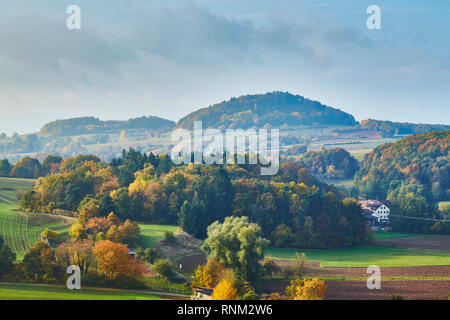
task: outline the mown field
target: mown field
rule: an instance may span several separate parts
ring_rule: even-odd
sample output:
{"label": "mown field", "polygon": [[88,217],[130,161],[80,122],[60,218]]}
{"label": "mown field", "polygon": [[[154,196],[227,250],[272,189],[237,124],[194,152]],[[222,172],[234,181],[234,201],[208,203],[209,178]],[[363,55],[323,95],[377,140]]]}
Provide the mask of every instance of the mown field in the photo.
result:
{"label": "mown field", "polygon": [[31,247],[39,240],[40,235],[46,228],[50,228],[59,232],[63,235],[67,232],[74,219],[46,214],[28,213],[23,213],[18,210],[18,200],[22,191],[31,188],[35,180],[18,179],[8,178],[0,178],[0,235],[11,249],[16,255],[17,260],[22,260],[25,253]]}
{"label": "mown field", "polygon": [[149,248],[154,246],[158,242],[163,239],[165,231],[171,231],[175,233],[178,228],[177,226],[165,225],[142,224],[139,224],[140,231],[141,235],[141,246],[144,248]]}
{"label": "mown field", "polygon": [[160,300],[162,299],[154,295],[137,292],[111,289],[101,289],[93,288],[77,290],[68,290],[65,286],[34,284],[10,283],[0,283],[0,300]]}
{"label": "mown field", "polygon": [[412,237],[421,236],[418,234],[410,234],[406,233],[390,232],[382,231],[378,231],[374,233],[374,239],[386,239],[397,238]]}
{"label": "mown field", "polygon": [[446,253],[392,248],[384,247],[370,247],[352,248],[332,250],[325,249],[321,250],[297,250],[273,248],[268,247],[265,252],[265,258],[285,260],[294,260],[296,252],[305,252],[307,259],[311,261],[319,261],[323,267],[367,267],[371,265],[376,265],[380,267],[394,267],[417,266],[435,266],[450,265],[450,254]]}

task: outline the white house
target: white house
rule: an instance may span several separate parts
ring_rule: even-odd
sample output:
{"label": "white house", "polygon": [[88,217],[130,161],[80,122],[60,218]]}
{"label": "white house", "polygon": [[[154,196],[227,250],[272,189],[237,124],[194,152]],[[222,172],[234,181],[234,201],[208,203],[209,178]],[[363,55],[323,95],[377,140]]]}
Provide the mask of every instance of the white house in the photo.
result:
{"label": "white house", "polygon": [[389,218],[390,212],[391,202],[386,200],[385,201],[371,200],[366,200],[362,201],[359,201],[363,210],[363,214],[371,221],[372,221],[372,225],[379,224],[385,224],[389,223]]}

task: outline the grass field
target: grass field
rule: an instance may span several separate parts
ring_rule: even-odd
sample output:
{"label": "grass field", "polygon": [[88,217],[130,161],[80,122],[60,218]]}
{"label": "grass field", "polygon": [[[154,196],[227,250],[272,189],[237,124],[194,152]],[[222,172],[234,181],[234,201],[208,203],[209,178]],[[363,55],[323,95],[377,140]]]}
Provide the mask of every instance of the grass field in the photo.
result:
{"label": "grass field", "polygon": [[9,178],[0,178],[0,235],[11,249],[16,255],[18,260],[22,260],[26,251],[38,241],[40,235],[46,228],[50,228],[63,234],[67,232],[73,219],[45,214],[31,213],[28,214],[18,211],[18,206],[17,204],[20,193],[24,190],[30,189],[36,180],[17,179]]}
{"label": "grass field", "polygon": [[0,300],[161,300],[160,298],[153,295],[143,293],[111,289],[101,289],[93,288],[69,291],[65,286],[33,284],[7,283],[0,283]]}
{"label": "grass field", "polygon": [[378,231],[374,233],[375,237],[375,239],[384,239],[397,238],[410,237],[421,236],[418,234],[410,234],[406,233],[390,232],[382,231]]}
{"label": "grass field", "polygon": [[148,248],[152,247],[164,237],[164,232],[169,231],[176,232],[178,228],[177,226],[165,225],[140,224],[139,224],[141,235],[141,246],[144,248]]}
{"label": "grass field", "polygon": [[295,252],[305,252],[308,260],[321,262],[323,267],[367,267],[371,265],[376,265],[380,267],[422,266],[429,266],[450,265],[450,254],[446,253],[439,253],[415,250],[399,249],[384,247],[365,247],[361,248],[352,248],[332,250],[331,249],[315,250],[296,250],[273,248],[267,248],[265,252],[265,257],[268,258],[286,260],[293,260],[295,257]]}

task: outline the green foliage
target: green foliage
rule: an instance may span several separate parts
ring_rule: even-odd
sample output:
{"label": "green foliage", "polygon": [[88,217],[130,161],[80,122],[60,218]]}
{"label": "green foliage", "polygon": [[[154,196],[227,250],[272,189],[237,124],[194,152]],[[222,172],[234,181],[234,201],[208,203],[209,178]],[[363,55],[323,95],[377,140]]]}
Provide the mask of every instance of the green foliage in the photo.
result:
{"label": "green foliage", "polygon": [[143,249],[141,248],[137,248],[136,251],[136,256],[137,258],[142,260],[147,263],[152,264],[154,264],[157,259],[159,259],[158,253],[154,249],[150,248]]}
{"label": "green foliage", "polygon": [[424,134],[420,134],[404,138],[396,142],[379,146],[366,156],[360,170],[355,176],[355,182],[361,198],[370,199],[389,199],[392,203],[391,214],[394,231],[429,233],[427,232],[450,233],[445,223],[439,228],[430,229],[434,224],[433,220],[442,220],[437,208],[437,202],[450,199],[450,157],[450,131],[434,131]]}
{"label": "green foliage", "polygon": [[152,130],[167,130],[173,128],[175,124],[174,122],[157,117],[151,116],[147,117],[143,117],[132,119],[125,121],[103,121],[93,117],[83,117],[52,121],[41,128],[41,132],[43,135],[56,137],[61,136],[70,136],[75,135],[108,132],[116,132],[121,130],[141,128],[152,128]]}
{"label": "green foliage", "polygon": [[17,162],[11,171],[11,175],[12,177],[21,178],[37,178],[43,175],[44,173],[42,166],[38,160],[28,157],[26,157]]}
{"label": "green foliage", "polygon": [[333,149],[323,149],[319,151],[310,151],[304,154],[301,158],[301,160],[312,173],[331,179],[340,179],[353,178],[354,174],[359,170],[359,166],[358,162],[349,152],[342,148],[335,148]]}
{"label": "green foliage", "polygon": [[175,236],[173,232],[168,230],[167,229],[164,233],[164,239],[168,241],[172,241],[175,240]]}
{"label": "green foliage", "polygon": [[6,275],[11,271],[13,267],[13,263],[16,257],[16,256],[6,244],[2,238],[1,236],[0,239],[0,279],[3,280],[5,275]]}
{"label": "green foliage", "polygon": [[12,168],[12,167],[8,160],[6,159],[2,160],[0,160],[0,176],[3,177],[7,177],[10,175]]}
{"label": "green foliage", "polygon": [[174,279],[175,277],[175,273],[172,266],[168,260],[163,259],[159,259],[153,264],[152,269],[162,277],[170,281]]}
{"label": "green foliage", "polygon": [[197,111],[190,114],[178,121],[177,126],[189,129],[193,129],[193,121],[202,121],[204,127],[223,128],[249,128],[254,126],[259,127],[270,125],[279,127],[283,125],[315,125],[319,124],[326,125],[355,125],[356,122],[353,116],[340,110],[329,107],[303,97],[282,92],[273,92],[265,94],[241,96]]}
{"label": "green foliage", "polygon": [[258,281],[260,277],[260,269],[259,260],[263,258],[264,249],[267,242],[262,236],[261,228],[257,224],[249,222],[247,217],[227,217],[223,223],[216,222],[208,227],[208,237],[202,245],[202,250],[206,253],[209,258],[213,258],[219,261],[224,267],[233,269],[236,275],[253,283]]}
{"label": "green foliage", "polygon": [[381,132],[383,136],[387,137],[395,135],[411,135],[415,134],[426,133],[430,131],[434,131],[449,130],[450,126],[448,125],[417,124],[411,123],[404,123],[369,119],[361,121],[361,128],[373,129]]}

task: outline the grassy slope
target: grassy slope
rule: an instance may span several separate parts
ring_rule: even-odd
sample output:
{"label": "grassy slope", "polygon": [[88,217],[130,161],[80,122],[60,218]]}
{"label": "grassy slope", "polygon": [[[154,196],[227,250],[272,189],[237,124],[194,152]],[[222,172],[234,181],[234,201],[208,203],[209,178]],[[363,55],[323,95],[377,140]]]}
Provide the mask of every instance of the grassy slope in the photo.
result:
{"label": "grassy slope", "polygon": [[47,285],[43,285],[11,283],[0,283],[0,300],[83,300],[160,300],[160,298],[149,294],[111,289],[99,289],[93,288],[69,291],[65,286]]}
{"label": "grassy slope", "polygon": [[375,239],[383,239],[398,238],[409,237],[422,236],[419,234],[411,234],[394,232],[378,231],[374,233],[375,237]]}
{"label": "grassy slope", "polygon": [[140,224],[139,224],[141,235],[141,246],[144,248],[148,248],[152,247],[164,237],[164,232],[169,231],[176,232],[178,227],[177,226],[165,225]]}
{"label": "grassy slope", "polygon": [[30,189],[35,182],[35,180],[4,178],[0,178],[0,234],[7,244],[17,256],[18,261],[22,259],[25,253],[34,243],[38,241],[40,233],[48,227],[63,234],[68,231],[71,223],[71,219],[44,214],[39,214],[35,213],[27,214],[18,211],[18,207],[17,203],[19,194],[24,190]]}
{"label": "grassy slope", "polygon": [[398,249],[383,247],[365,247],[361,248],[354,248],[330,250],[294,250],[274,248],[266,248],[265,257],[274,259],[291,260],[295,258],[295,252],[305,252],[308,260],[321,262],[323,267],[367,267],[371,265],[376,265],[382,267],[419,266],[444,265],[450,265],[450,254],[446,253],[439,253],[414,250]]}

